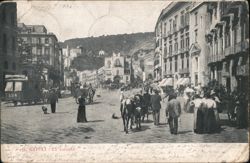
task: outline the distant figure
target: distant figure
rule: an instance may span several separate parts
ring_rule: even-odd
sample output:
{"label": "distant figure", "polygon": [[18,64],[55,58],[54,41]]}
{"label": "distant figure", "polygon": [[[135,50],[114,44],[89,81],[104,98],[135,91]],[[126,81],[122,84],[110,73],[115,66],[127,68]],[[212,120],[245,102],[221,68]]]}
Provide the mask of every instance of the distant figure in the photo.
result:
{"label": "distant figure", "polygon": [[78,104],[79,104],[77,116],[77,123],[83,122],[87,122],[86,115],[85,99],[85,98],[84,94],[82,94],[78,99],[77,105]]}
{"label": "distant figure", "polygon": [[166,106],[166,116],[169,117],[168,120],[169,125],[170,129],[170,133],[176,135],[178,131],[178,118],[180,117],[181,113],[181,106],[180,102],[176,99],[177,95],[175,94],[170,94],[169,96],[169,100]]}
{"label": "distant figure", "polygon": [[151,95],[149,93],[149,89],[146,89],[144,95],[143,93],[143,97],[145,105],[145,106],[143,110],[143,114],[142,121],[144,121],[145,115],[147,116],[147,120],[148,120],[149,110],[151,106]]}
{"label": "distant figure", "polygon": [[153,96],[152,94],[151,97],[151,101],[152,109],[153,113],[154,125],[159,125],[159,119],[160,115],[161,103],[160,104],[161,100],[161,97],[158,92],[159,91],[155,89],[154,92]]}
{"label": "distant figure", "polygon": [[58,101],[58,97],[56,92],[53,88],[49,97],[49,101],[51,106],[51,112],[54,113],[56,112],[56,104]]}

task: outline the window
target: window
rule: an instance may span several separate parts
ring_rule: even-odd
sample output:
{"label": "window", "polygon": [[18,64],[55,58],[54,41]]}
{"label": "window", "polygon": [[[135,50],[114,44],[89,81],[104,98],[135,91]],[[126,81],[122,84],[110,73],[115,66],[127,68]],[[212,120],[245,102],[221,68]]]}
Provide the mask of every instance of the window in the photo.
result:
{"label": "window", "polygon": [[181,67],[183,70],[184,66],[184,55],[182,53],[181,60]]}
{"label": "window", "polygon": [[15,70],[16,70],[16,63],[14,61],[12,64],[12,69]]}
{"label": "window", "polygon": [[117,70],[116,73],[116,75],[119,75],[119,70]]}
{"label": "window", "polygon": [[178,46],[177,39],[174,46],[175,49],[174,49],[176,53],[178,50]]}
{"label": "window", "polygon": [[37,43],[40,44],[41,44],[41,38],[37,38]]}
{"label": "window", "polygon": [[198,32],[197,30],[193,31],[195,32],[195,42],[197,42]]}
{"label": "window", "polygon": [[49,43],[49,39],[47,38],[45,38],[45,43],[48,44]]}
{"label": "window", "polygon": [[189,48],[189,37],[187,37],[186,40],[186,48]]}
{"label": "window", "polygon": [[172,45],[169,45],[169,55],[172,55]]}
{"label": "window", "polygon": [[184,11],[181,12],[181,17],[180,22],[181,26],[184,26]]}
{"label": "window", "polygon": [[11,23],[14,27],[15,23],[15,13],[11,13]]}
{"label": "window", "polygon": [[16,47],[16,42],[15,37],[12,37],[12,45],[13,55],[15,55]]}
{"label": "window", "polygon": [[166,64],[165,62],[164,67],[165,73],[167,69],[167,62]]}
{"label": "window", "polygon": [[189,68],[189,56],[187,54],[186,58],[187,56],[187,68]]}
{"label": "window", "polygon": [[165,29],[163,29],[164,33],[165,37],[166,36],[167,24],[165,21],[164,26],[163,28]]}
{"label": "window", "polygon": [[3,52],[5,52],[6,54],[7,50],[7,40],[8,42],[6,34],[3,34]]}
{"label": "window", "polygon": [[118,59],[116,59],[115,62],[114,66],[119,67],[121,66],[120,60]]}
{"label": "window", "polygon": [[4,68],[7,69],[8,69],[8,61],[5,61],[4,64]]}
{"label": "window", "polygon": [[170,71],[172,71],[172,59],[170,59]]}
{"label": "window", "polygon": [[186,8],[185,21],[185,25],[189,25],[189,8],[190,7]]}
{"label": "window", "polygon": [[195,26],[199,25],[198,24],[198,13],[196,11],[195,16]]}
{"label": "window", "polygon": [[45,48],[45,55],[49,55],[49,48]]}
{"label": "window", "polygon": [[172,30],[172,19],[169,20],[170,28],[170,33]]}
{"label": "window", "polygon": [[185,48],[184,47],[184,36],[181,36],[181,49]]}
{"label": "window", "polygon": [[196,64],[196,70],[198,70],[198,57],[195,58]]}
{"label": "window", "polygon": [[37,54],[40,55],[42,54],[42,49],[41,48],[37,48]]}
{"label": "window", "polygon": [[107,67],[110,68],[111,68],[111,61],[107,61]]}
{"label": "window", "polygon": [[177,30],[177,27],[178,15],[176,15],[175,18],[173,26],[174,30]]}
{"label": "window", "polygon": [[178,60],[178,56],[176,56],[175,59],[175,72],[177,72],[178,65],[178,61],[176,60]]}

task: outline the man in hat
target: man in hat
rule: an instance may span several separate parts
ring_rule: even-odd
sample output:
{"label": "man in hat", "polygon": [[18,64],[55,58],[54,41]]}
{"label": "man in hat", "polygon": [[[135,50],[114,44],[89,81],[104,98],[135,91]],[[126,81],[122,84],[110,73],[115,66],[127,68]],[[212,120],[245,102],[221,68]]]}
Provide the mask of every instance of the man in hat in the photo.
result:
{"label": "man in hat", "polygon": [[161,103],[160,104],[161,100],[161,96],[160,96],[158,91],[159,90],[155,89],[152,91],[154,92],[152,96],[151,94],[151,104],[153,113],[154,125],[159,125],[159,119],[160,115]]}
{"label": "man in hat", "polygon": [[166,116],[169,117],[168,120],[170,129],[170,133],[176,135],[178,130],[178,118],[180,117],[181,113],[181,106],[180,102],[176,99],[177,95],[174,93],[169,95],[169,100],[166,106]]}

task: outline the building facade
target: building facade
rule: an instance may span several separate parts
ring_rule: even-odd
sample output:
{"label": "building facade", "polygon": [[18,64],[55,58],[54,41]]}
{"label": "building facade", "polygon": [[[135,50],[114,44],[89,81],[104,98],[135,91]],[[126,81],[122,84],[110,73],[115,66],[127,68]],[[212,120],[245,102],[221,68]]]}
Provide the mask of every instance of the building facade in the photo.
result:
{"label": "building facade", "polygon": [[216,80],[227,88],[227,90],[232,91],[236,89],[243,92],[247,91],[248,86],[249,64],[249,12],[248,3],[244,1],[235,1],[230,2],[212,2],[208,4],[207,9],[209,20],[210,28],[206,34],[206,40],[209,46],[209,58],[208,58],[210,74],[210,80]]}
{"label": "building facade", "polygon": [[4,3],[0,3],[0,93],[0,97],[4,95],[3,94],[5,86],[5,75],[12,74],[17,74],[19,71],[19,55],[17,45],[17,14],[16,3],[12,2],[2,2]]}
{"label": "building facade", "polygon": [[21,69],[21,73],[26,75],[30,75],[36,72],[32,71],[31,67],[40,66],[43,70],[43,76],[47,83],[46,83],[48,87],[54,86],[58,86],[62,85],[63,81],[63,72],[62,65],[64,64],[62,56],[62,50],[59,46],[57,37],[52,33],[48,33],[46,27],[42,25],[26,25],[23,23],[18,24],[19,31],[18,35],[19,43],[19,48],[24,48],[21,52],[22,57],[23,61],[20,61],[22,65]]}
{"label": "building facade", "polygon": [[125,83],[125,84],[130,82],[130,68],[129,61],[126,61],[126,57],[122,56],[119,52],[118,54],[114,53],[113,54],[111,57],[105,57],[105,61],[104,65],[105,69],[105,80],[109,80],[113,81],[115,80],[119,80],[120,83]]}
{"label": "building facade", "polygon": [[205,3],[201,2],[203,3],[195,3],[191,9],[190,10],[190,33],[192,33],[190,36],[190,46],[189,50],[190,58],[190,72],[191,82],[194,86],[198,86],[199,84],[202,86],[206,86],[209,81],[209,70],[207,66],[208,64],[208,59],[209,47],[207,43],[205,38],[205,34],[209,28],[209,23],[208,18],[207,7],[209,3]]}
{"label": "building facade", "polygon": [[190,82],[191,74],[191,59],[189,51],[190,43],[190,10],[194,4],[190,2],[173,2],[164,9],[162,11],[157,21],[155,29],[156,39],[156,44],[154,60],[154,77],[156,81],[161,80],[165,78],[170,78],[174,87],[176,87],[180,84],[186,84]]}

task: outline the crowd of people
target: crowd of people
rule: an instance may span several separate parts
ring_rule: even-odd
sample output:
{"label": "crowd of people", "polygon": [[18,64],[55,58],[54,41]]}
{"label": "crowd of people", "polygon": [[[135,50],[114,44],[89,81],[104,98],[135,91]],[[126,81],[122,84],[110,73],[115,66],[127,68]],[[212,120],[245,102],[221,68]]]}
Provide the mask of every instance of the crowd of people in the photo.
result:
{"label": "crowd of people", "polygon": [[[152,110],[154,125],[159,125],[160,109],[162,108],[161,103],[166,101],[165,110],[166,115],[168,122],[171,134],[178,134],[178,120],[182,113],[182,111],[193,114],[193,132],[199,134],[221,132],[221,123],[219,113],[223,112],[228,114],[228,120],[232,123],[236,122],[236,128],[243,128],[247,127],[247,119],[248,111],[247,113],[248,98],[247,94],[236,90],[232,92],[226,91],[225,87],[219,85],[217,81],[213,81],[202,87],[199,83],[198,87],[193,87],[192,85],[188,85],[184,87],[179,87],[176,89],[165,89],[165,96],[159,95],[159,90],[151,87],[147,87],[143,88],[144,93],[140,92],[144,100],[144,104],[148,110]],[[184,105],[181,105],[181,101],[176,97],[180,96],[184,98]],[[120,98],[121,102],[124,97],[124,94],[122,90]],[[168,100],[163,100],[165,98]]]}

